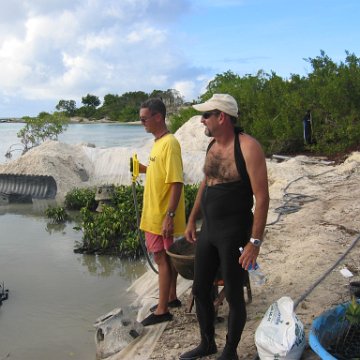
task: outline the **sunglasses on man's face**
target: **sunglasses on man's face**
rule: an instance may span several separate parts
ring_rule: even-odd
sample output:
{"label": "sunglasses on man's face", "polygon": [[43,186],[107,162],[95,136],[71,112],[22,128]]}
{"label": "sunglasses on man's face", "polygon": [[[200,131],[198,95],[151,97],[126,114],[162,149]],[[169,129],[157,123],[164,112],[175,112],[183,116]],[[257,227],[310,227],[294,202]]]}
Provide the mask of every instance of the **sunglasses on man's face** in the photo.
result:
{"label": "sunglasses on man's face", "polygon": [[208,111],[203,113],[202,116],[203,119],[208,119],[213,115],[217,115],[217,117],[220,113],[221,112],[216,110],[214,111]]}

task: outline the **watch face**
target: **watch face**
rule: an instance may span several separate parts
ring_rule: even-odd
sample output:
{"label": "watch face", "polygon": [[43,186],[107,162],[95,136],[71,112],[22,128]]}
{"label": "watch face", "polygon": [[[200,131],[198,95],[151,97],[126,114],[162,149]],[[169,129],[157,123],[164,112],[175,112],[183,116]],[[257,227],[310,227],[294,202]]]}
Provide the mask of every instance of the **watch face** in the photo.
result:
{"label": "watch face", "polygon": [[261,241],[258,239],[253,239],[253,238],[250,240],[251,242],[252,243],[256,246],[260,246],[261,245]]}

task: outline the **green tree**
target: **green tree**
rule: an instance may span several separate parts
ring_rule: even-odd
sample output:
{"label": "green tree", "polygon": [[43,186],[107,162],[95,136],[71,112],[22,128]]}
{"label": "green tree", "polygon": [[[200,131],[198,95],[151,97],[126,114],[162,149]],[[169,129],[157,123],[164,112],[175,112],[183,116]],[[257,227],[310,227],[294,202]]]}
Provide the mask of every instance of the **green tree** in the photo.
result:
{"label": "green tree", "polygon": [[21,141],[24,146],[24,152],[41,143],[46,140],[56,140],[59,134],[63,132],[67,127],[69,123],[69,118],[61,113],[54,113],[53,115],[43,112],[34,118],[28,117],[24,118],[25,122],[25,126],[17,133],[17,137],[21,138]]}
{"label": "green tree", "polygon": [[96,109],[101,103],[101,102],[97,96],[89,94],[88,94],[84,97],[82,97],[82,104],[85,106],[80,107],[76,112],[77,115],[89,118],[94,117],[96,114]]}
{"label": "green tree", "polygon": [[[346,60],[338,65],[321,50],[319,57],[304,59],[312,65],[313,71],[306,76],[300,76],[293,73],[289,79],[283,79],[274,72],[269,74],[259,69],[256,75],[246,75],[241,77],[230,70],[222,74],[217,74],[213,80],[209,82],[206,92],[200,97],[199,101],[204,101],[208,99],[215,93],[230,93],[237,101],[240,108],[239,122],[244,127],[245,131],[257,138],[262,144],[268,155],[279,152],[294,153],[305,150],[328,155],[344,150],[360,143],[360,59],[346,50]],[[302,119],[307,108],[312,111],[314,125],[313,130],[313,135],[316,141],[313,145],[304,145],[302,135]],[[176,119],[177,123],[183,123],[182,111]]]}
{"label": "green tree", "polygon": [[76,112],[76,101],[74,100],[60,100],[58,104],[56,106],[56,110],[60,111],[64,111],[67,116],[74,116]]}
{"label": "green tree", "polygon": [[134,92],[126,92],[120,96],[120,103],[121,107],[119,112],[118,121],[125,122],[129,122],[134,121],[138,119],[138,114],[140,106],[143,101],[147,100],[149,96],[145,93],[141,91]]}
{"label": "green tree", "polygon": [[82,97],[82,102],[84,105],[85,106],[94,108],[98,107],[101,103],[101,102],[97,96],[89,94],[88,94],[84,97]]}
{"label": "green tree", "polygon": [[198,114],[196,110],[191,107],[182,107],[177,114],[171,115],[169,118],[169,129],[171,133],[175,133],[178,129],[192,117]]}
{"label": "green tree", "polygon": [[179,110],[184,104],[184,100],[179,91],[178,91],[174,89],[169,89],[165,91],[159,90],[154,90],[150,93],[149,97],[161,98],[164,103],[166,106],[168,115],[176,114]]}

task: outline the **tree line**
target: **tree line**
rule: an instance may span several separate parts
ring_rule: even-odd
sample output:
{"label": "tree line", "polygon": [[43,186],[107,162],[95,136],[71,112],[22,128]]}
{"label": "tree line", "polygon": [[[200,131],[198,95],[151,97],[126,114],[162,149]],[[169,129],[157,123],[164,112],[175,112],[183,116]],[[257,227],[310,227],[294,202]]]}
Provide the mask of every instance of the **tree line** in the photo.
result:
{"label": "tree line", "polygon": [[[195,102],[207,101],[214,93],[229,93],[236,99],[239,105],[239,123],[247,133],[258,139],[268,156],[276,153],[294,154],[306,151],[314,154],[331,155],[348,151],[359,147],[360,141],[360,58],[346,50],[345,60],[337,64],[321,49],[319,57],[303,59],[310,64],[312,71],[305,76],[294,74],[284,79],[273,72],[267,73],[260,69],[255,75],[240,76],[230,70],[216,76],[209,83],[205,92]],[[172,88],[165,91],[157,90],[147,93],[142,91],[128,92],[121,95],[106,94],[102,104],[97,96],[89,94],[82,98],[82,106],[77,109],[75,100],[60,100],[56,107],[57,112],[52,115],[45,113],[39,114],[38,119],[26,119],[33,122],[30,130],[21,135],[28,135],[34,128],[34,124],[44,126],[43,122],[49,122],[54,116],[58,123],[55,129],[58,133],[63,130],[59,123],[66,127],[68,117],[79,116],[95,119],[107,118],[112,121],[127,122],[138,119],[139,108],[141,103],[151,97],[161,97],[168,108],[169,128],[173,133],[188,120],[197,113],[190,105],[185,103],[180,93]],[[304,144],[302,119],[308,110],[312,112],[313,130],[311,144]],[[30,137],[25,139],[30,145],[39,143]],[[43,140],[39,135],[39,131],[37,126],[37,139]],[[46,136],[54,129],[49,127]]]}
{"label": "tree line", "polygon": [[104,95],[103,104],[97,95],[88,94],[81,99],[82,106],[77,109],[76,100],[67,100],[61,99],[55,109],[69,117],[79,116],[96,120],[106,118],[111,121],[126,122],[131,122],[137,120],[140,104],[151,97],[161,97],[167,107],[168,113],[171,114],[175,113],[184,103],[184,101],[180,93],[174,89],[169,89],[165,91],[159,90],[154,90],[150,93],[146,93],[142,91],[128,92],[121,95],[113,94]]}
{"label": "tree line", "polygon": [[[319,57],[303,59],[310,64],[312,70],[308,75],[304,76],[293,74],[287,79],[283,79],[274,72],[268,73],[261,70],[255,75],[240,76],[231,71],[216,75],[208,85],[205,93],[200,98],[201,102],[207,100],[215,93],[229,93],[236,99],[239,105],[239,122],[246,132],[257,138],[262,145],[267,155],[278,153],[292,154],[306,151],[317,154],[332,155],[348,151],[359,146],[360,142],[360,59],[355,54],[345,51],[345,60],[337,64],[321,49]],[[313,141],[312,145],[304,144],[302,119],[308,110],[312,112],[313,126]],[[190,116],[197,113],[190,108],[184,108],[175,116],[173,120],[177,128],[188,120]]]}

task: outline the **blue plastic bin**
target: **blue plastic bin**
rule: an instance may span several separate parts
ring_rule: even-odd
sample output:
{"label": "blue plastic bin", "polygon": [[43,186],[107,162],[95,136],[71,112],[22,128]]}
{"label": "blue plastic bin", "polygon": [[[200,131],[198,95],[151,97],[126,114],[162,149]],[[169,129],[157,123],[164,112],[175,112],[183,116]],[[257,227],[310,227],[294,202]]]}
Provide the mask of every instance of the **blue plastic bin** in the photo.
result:
{"label": "blue plastic bin", "polygon": [[[332,309],[328,310],[318,317],[314,319],[312,325],[311,330],[309,336],[309,344],[312,349],[321,359],[326,360],[338,360],[324,349],[328,348],[330,344],[334,344],[336,338],[340,335],[340,331],[342,331],[342,320],[348,306],[349,302],[347,303],[343,303]],[[360,304],[360,299],[356,301]]]}

